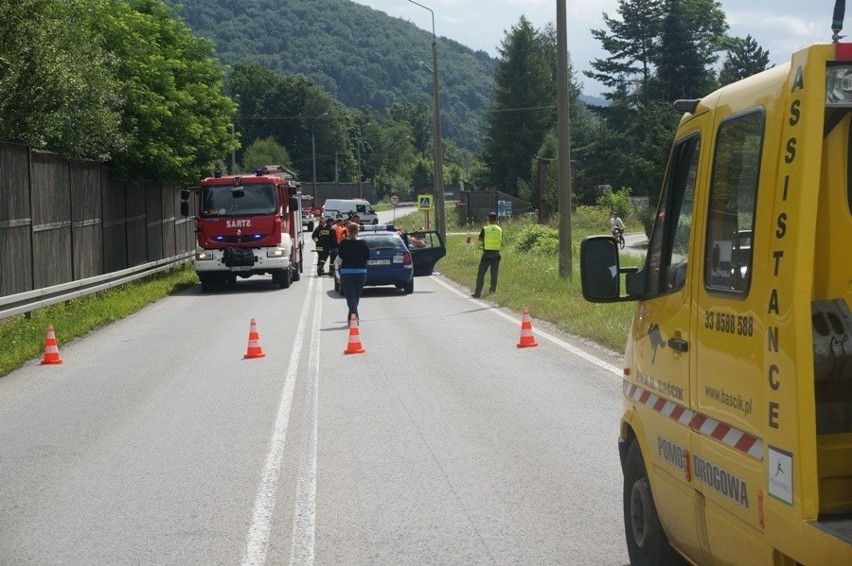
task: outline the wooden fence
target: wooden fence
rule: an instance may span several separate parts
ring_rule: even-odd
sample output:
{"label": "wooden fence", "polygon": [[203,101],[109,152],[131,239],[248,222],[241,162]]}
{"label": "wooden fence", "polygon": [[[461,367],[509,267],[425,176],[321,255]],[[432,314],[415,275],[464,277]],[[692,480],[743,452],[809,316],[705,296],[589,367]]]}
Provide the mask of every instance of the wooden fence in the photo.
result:
{"label": "wooden fence", "polygon": [[180,190],[154,181],[123,183],[112,178],[107,168],[95,162],[70,160],[59,155],[9,143],[0,143],[0,297],[39,289],[116,271],[189,252],[195,247],[194,220],[179,216]]}

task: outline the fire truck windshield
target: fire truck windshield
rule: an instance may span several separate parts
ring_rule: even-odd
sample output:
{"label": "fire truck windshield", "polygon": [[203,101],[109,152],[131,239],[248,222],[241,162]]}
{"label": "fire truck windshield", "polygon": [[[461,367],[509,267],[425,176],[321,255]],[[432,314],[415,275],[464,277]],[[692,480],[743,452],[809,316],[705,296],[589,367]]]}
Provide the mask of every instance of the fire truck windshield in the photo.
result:
{"label": "fire truck windshield", "polygon": [[272,214],[276,211],[275,190],[273,184],[251,184],[239,186],[232,186],[228,185],[203,187],[201,195],[201,216],[231,216]]}

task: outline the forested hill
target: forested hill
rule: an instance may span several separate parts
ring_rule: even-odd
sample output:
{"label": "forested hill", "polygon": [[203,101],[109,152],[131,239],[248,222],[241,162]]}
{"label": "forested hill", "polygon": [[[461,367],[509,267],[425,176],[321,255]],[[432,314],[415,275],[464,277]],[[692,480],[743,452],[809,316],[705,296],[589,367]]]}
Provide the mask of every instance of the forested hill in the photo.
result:
{"label": "forested hill", "polygon": [[[255,62],[281,73],[303,73],[320,84],[341,103],[353,109],[371,108],[382,113],[394,102],[421,102],[431,106],[432,98],[432,35],[409,22],[346,0],[195,0],[187,1],[168,0],[182,6],[179,13],[196,34],[212,39],[220,61],[226,65],[241,61]],[[494,61],[486,52],[472,50],[454,41],[438,37],[438,49],[443,137],[469,149],[478,150],[483,132],[483,114],[492,94]]]}

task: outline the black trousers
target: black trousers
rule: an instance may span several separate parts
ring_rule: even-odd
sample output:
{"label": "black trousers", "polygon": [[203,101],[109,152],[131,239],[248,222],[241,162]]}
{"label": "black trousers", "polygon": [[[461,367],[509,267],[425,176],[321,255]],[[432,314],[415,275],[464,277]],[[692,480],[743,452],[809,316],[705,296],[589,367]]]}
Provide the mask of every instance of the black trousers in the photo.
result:
{"label": "black trousers", "polygon": [[319,275],[324,275],[324,265],[329,256],[329,252],[325,250],[317,250],[318,256],[317,271]]}
{"label": "black trousers", "polygon": [[490,292],[495,292],[497,287],[499,264],[501,259],[501,255],[499,251],[484,251],[481,257],[477,273],[475,294],[481,294],[484,284],[485,274],[490,268]]}

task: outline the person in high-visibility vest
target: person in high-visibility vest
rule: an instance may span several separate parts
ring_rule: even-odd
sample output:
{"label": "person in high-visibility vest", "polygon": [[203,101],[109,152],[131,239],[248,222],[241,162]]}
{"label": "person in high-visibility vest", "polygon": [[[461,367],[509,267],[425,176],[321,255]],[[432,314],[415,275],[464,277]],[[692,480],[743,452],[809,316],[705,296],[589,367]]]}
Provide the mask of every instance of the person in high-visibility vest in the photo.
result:
{"label": "person in high-visibility vest", "polygon": [[503,235],[502,230],[497,223],[497,213],[493,212],[488,214],[488,224],[480,231],[479,238],[483,251],[477,273],[475,290],[471,296],[475,298],[481,297],[486,271],[490,269],[490,292],[495,293],[497,286],[499,265],[501,258],[500,249],[501,251],[503,240]]}

